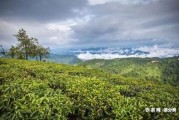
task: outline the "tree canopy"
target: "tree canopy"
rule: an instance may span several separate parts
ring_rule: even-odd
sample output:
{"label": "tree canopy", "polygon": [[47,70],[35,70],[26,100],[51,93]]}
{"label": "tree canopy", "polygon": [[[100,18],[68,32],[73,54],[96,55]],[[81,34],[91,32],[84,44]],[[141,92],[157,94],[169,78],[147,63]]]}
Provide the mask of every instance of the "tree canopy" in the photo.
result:
{"label": "tree canopy", "polygon": [[9,51],[10,56],[13,58],[17,58],[24,59],[28,60],[30,58],[28,57],[35,58],[35,56],[37,61],[39,57],[40,62],[41,61],[43,57],[48,57],[48,56],[50,53],[50,47],[46,48],[39,44],[38,40],[37,38],[29,37],[24,29],[20,29],[16,35],[14,35],[17,39],[18,40],[18,44],[16,46],[12,46]]}

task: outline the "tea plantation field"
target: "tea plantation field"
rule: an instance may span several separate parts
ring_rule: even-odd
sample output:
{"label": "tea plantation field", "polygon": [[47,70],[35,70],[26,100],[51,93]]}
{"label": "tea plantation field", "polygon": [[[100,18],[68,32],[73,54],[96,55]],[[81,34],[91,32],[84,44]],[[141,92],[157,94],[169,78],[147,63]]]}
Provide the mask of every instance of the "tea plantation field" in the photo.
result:
{"label": "tea plantation field", "polygon": [[[179,86],[173,86],[170,84],[165,84],[162,82],[148,79],[148,80],[126,77],[94,69],[89,69],[82,66],[73,66],[47,62],[41,62],[11,59],[0,58],[0,120],[65,120],[153,120],[157,119],[166,120],[177,120],[179,117]],[[161,108],[161,112],[146,112],[146,108]],[[169,112],[163,111],[166,108],[176,108],[176,112]]]}

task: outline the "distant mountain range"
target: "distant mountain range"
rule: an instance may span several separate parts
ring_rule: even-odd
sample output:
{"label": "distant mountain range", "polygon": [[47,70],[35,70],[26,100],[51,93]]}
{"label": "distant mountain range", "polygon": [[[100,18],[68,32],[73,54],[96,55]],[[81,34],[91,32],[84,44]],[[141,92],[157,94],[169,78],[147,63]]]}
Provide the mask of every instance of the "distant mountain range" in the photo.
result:
{"label": "distant mountain range", "polygon": [[55,54],[51,53],[48,59],[47,57],[45,60],[53,62],[55,62],[67,64],[75,64],[81,62],[85,60],[88,60],[88,58],[84,59],[79,56],[89,54],[93,55],[97,55],[99,56],[103,54],[107,55],[111,54],[112,55],[124,55],[128,56],[133,55],[144,55],[149,54],[148,52],[144,52],[139,50],[134,50],[131,48],[119,48],[117,49],[107,48],[101,47],[103,48],[94,48],[78,49],[72,49],[68,51],[64,52],[66,53]]}
{"label": "distant mountain range", "polygon": [[[161,58],[165,58],[169,57],[178,56],[179,54],[179,49],[177,48],[162,48],[156,45],[157,46],[147,46],[139,47],[127,48],[113,47],[115,48],[109,47],[98,47],[90,48],[76,49],[60,50],[59,52],[53,53],[50,54],[49,58],[45,58],[44,60],[54,62],[68,64],[76,64],[80,62],[89,60],[98,59],[106,59],[125,58],[152,58],[156,57]],[[1,55],[0,53],[0,57],[3,57],[2,53]],[[9,57],[11,56],[6,56]]]}
{"label": "distant mountain range", "polygon": [[127,55],[142,54],[149,54],[149,52],[139,51],[141,50],[136,50],[132,48],[106,48],[108,47],[104,48],[105,47],[101,48],[93,48],[83,49],[75,51],[73,51],[74,53],[79,54],[84,53],[99,54],[112,54]]}

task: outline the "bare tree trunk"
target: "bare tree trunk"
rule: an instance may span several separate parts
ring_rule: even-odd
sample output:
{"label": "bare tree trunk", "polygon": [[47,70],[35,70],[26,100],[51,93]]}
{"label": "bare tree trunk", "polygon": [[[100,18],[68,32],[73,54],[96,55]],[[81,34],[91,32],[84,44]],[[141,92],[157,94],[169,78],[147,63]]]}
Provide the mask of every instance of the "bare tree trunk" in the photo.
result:
{"label": "bare tree trunk", "polygon": [[26,52],[25,55],[25,59],[28,60],[28,56]]}

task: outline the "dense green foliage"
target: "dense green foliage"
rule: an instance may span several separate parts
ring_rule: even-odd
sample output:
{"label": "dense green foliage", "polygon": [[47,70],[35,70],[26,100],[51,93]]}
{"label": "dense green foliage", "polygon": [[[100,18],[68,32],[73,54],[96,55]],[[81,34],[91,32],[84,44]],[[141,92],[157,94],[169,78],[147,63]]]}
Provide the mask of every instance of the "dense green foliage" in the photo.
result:
{"label": "dense green foliage", "polygon": [[[46,119],[44,120],[57,119],[62,120],[69,119],[73,120],[77,119],[98,120],[104,119],[108,120],[131,119],[145,119],[143,120],[152,119],[175,119],[179,118],[178,108],[179,106],[179,87],[168,84],[164,84],[160,81],[156,82],[148,80],[129,78],[120,76],[94,69],[90,69],[80,66],[73,66],[60,64],[30,61],[11,59],[6,59],[0,58],[0,119],[6,120],[7,119],[13,119],[17,120],[22,119]],[[154,108],[160,107],[161,109],[166,108],[177,108],[177,112],[167,113],[162,111],[159,113],[145,112],[145,107]]]}
{"label": "dense green foliage", "polygon": [[97,68],[103,70],[107,72],[119,74],[123,76],[129,77],[142,78],[146,80],[151,80],[160,81],[174,85],[179,85],[179,62],[178,57],[174,57],[172,58],[162,58],[164,59],[156,58],[124,58],[120,59],[104,60],[92,60],[86,61],[81,63],[81,65],[87,66],[89,68]]}

